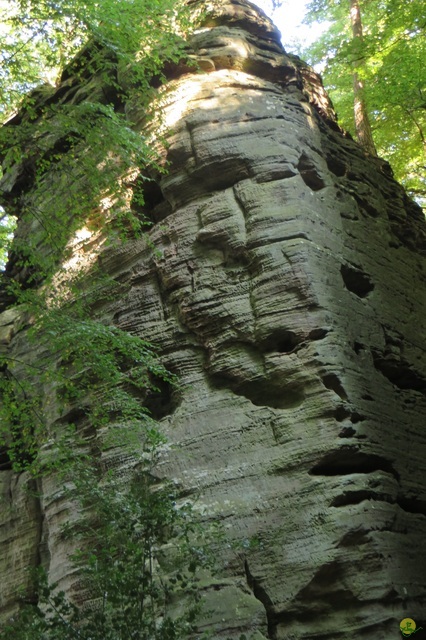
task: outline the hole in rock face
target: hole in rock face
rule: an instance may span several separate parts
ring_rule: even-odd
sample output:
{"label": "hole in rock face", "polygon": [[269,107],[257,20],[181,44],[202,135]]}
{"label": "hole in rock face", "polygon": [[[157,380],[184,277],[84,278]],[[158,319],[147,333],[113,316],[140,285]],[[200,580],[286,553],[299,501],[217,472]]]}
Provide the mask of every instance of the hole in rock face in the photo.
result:
{"label": "hole in rock face", "polygon": [[328,169],[335,175],[338,177],[343,177],[346,172],[346,166],[344,162],[338,158],[334,156],[327,156],[326,160]]}
{"label": "hole in rock face", "polygon": [[374,285],[371,281],[369,276],[364,272],[349,265],[345,264],[341,266],[341,275],[344,283],[347,289],[359,297],[364,298],[374,289]]}
{"label": "hole in rock face", "polygon": [[300,344],[301,338],[292,331],[283,329],[274,331],[262,342],[263,351],[267,353],[269,352],[288,353],[292,352],[299,342]]}
{"label": "hole in rock face", "polygon": [[360,343],[361,342],[355,341],[353,345],[353,348],[356,354],[359,354],[363,349],[364,347],[365,346]]}
{"label": "hole in rock face", "polygon": [[329,330],[321,328],[317,328],[310,331],[308,338],[315,341],[318,340],[322,340],[329,332]]}
{"label": "hole in rock face", "polygon": [[298,163],[297,167],[303,180],[308,187],[314,191],[317,191],[324,188],[326,186],[324,180],[320,175],[312,160],[303,152]]}
{"label": "hole in rock face", "polygon": [[[378,217],[381,213],[374,207],[373,207],[367,199],[360,196],[355,192],[353,192],[352,195],[356,201],[360,209],[370,216],[374,218]],[[349,175],[348,178],[353,179]]]}
{"label": "hole in rock face", "polygon": [[178,404],[174,387],[169,382],[155,377],[152,382],[156,388],[148,390],[143,404],[149,411],[152,418],[156,420],[160,420],[166,416],[172,414],[176,408]]}
{"label": "hole in rock face", "polygon": [[222,384],[223,387],[228,386],[236,394],[244,397],[251,401],[254,405],[263,407],[266,406],[275,409],[292,409],[302,405],[305,399],[305,395],[302,388],[287,388],[277,389],[267,382],[262,383],[257,382],[247,383],[243,385]]}
{"label": "hole in rock face", "polygon": [[331,501],[330,506],[335,507],[340,507],[350,505],[355,505],[360,503],[365,500],[381,499],[375,492],[373,492],[366,489],[362,490],[346,492],[342,494],[337,496]]}
{"label": "hole in rock face", "polygon": [[330,373],[323,376],[322,379],[323,383],[326,388],[335,392],[341,399],[346,400],[348,399],[346,393],[340,380],[337,375],[333,373]]}
{"label": "hole in rock face", "polygon": [[138,180],[135,184],[131,206],[132,210],[143,217],[155,223],[166,216],[165,212],[156,211],[163,204],[167,209],[167,204],[160,186],[155,180]]}
{"label": "hole in rock face", "polygon": [[390,461],[378,455],[363,453],[353,446],[346,445],[337,450],[325,455],[308,473],[311,475],[334,476],[356,474],[367,474],[376,471],[381,471],[389,473],[399,480],[399,475],[393,467]]}
{"label": "hole in rock face", "polygon": [[299,591],[296,598],[301,602],[310,603],[321,603],[321,609],[314,609],[314,611],[323,610],[328,610],[324,607],[331,607],[332,610],[341,609],[348,609],[354,601],[354,594],[348,589],[343,587],[345,573],[343,567],[338,559],[334,559],[328,561],[319,568],[313,576],[310,582]]}
{"label": "hole in rock face", "polygon": [[265,365],[264,353],[272,354],[271,360],[287,361],[287,353],[292,352],[299,339],[297,335],[290,331],[275,330],[258,342],[261,349],[248,343],[233,343],[231,360],[216,359],[210,360],[206,363],[206,367],[209,371],[211,383],[216,387],[230,389],[234,394],[244,397],[256,406],[265,406],[277,409],[289,409],[296,408],[304,402],[306,381],[304,376],[298,374],[298,366],[290,364],[289,375],[285,375],[282,371],[269,370]]}
{"label": "hole in rock face", "polygon": [[345,406],[341,405],[341,406],[337,407],[335,411],[334,412],[334,418],[335,416],[336,421],[341,422],[350,416],[350,412]]}
{"label": "hole in rock face", "polygon": [[164,197],[160,186],[157,182],[153,181],[145,181],[143,184],[143,194],[144,206],[149,209],[155,208],[156,206],[164,201]]}
{"label": "hole in rock face", "polygon": [[408,389],[424,393],[426,390],[426,380],[421,374],[416,371],[405,360],[395,357],[386,357],[377,350],[372,350],[373,360],[375,368],[379,371],[394,385],[401,389]]}
{"label": "hole in rock face", "polygon": [[76,426],[80,426],[86,419],[89,412],[89,405],[86,408],[78,406],[80,407],[72,407],[62,415],[57,421],[58,424],[72,424]]}
{"label": "hole in rock face", "polygon": [[390,603],[395,602],[401,600],[401,597],[399,593],[392,587],[391,588],[385,595],[382,600],[382,602]]}
{"label": "hole in rock face", "polygon": [[343,427],[339,434],[339,437],[342,438],[349,438],[353,437],[356,433],[355,429],[352,427]]}
{"label": "hole in rock face", "polygon": [[420,500],[413,498],[400,497],[397,499],[397,503],[400,507],[400,508],[409,513],[419,514],[426,515],[426,500]]}

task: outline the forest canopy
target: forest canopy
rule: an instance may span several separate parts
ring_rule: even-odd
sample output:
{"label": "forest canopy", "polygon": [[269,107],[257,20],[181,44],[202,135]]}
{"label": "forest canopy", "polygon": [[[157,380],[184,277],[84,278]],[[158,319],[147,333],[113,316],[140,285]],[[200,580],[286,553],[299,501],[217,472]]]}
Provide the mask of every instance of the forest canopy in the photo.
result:
{"label": "forest canopy", "polygon": [[[316,42],[301,52],[307,61],[321,70],[325,86],[329,92],[338,114],[340,124],[355,135],[354,112],[354,76],[355,68],[363,87],[366,111],[377,153],[391,164],[396,177],[419,203],[425,205],[426,193],[426,4],[420,0],[313,0],[308,5],[307,20],[310,24],[327,21],[329,26]],[[360,13],[361,33],[354,33],[352,18],[357,6]]]}

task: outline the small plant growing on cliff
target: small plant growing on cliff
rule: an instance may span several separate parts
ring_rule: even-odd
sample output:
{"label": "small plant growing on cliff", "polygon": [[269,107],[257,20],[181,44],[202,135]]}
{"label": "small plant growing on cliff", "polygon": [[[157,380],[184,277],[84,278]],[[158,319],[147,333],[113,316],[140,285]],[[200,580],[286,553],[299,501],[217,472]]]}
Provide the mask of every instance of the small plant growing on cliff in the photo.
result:
{"label": "small plant growing on cliff", "polygon": [[[129,434],[140,444],[151,442],[150,461],[162,438],[146,407],[146,396],[155,391],[156,379],[171,385],[176,381],[158,361],[150,344],[112,324],[108,312],[108,295],[96,293],[98,283],[93,283],[96,260],[80,272],[68,267],[82,228],[91,236],[80,243],[81,253],[89,252],[94,237],[121,242],[126,235],[139,235],[143,225],[143,196],[136,199],[135,179],[140,186],[147,163],[158,172],[165,169],[156,164],[157,156],[123,112],[135,101],[148,119],[148,103],[162,73],[163,60],[179,61],[184,51],[182,38],[175,36],[187,27],[185,3],[163,0],[153,3],[145,0],[95,3],[31,3],[14,0],[8,20],[14,35],[6,47],[10,64],[5,73],[17,83],[22,80],[13,61],[23,52],[28,65],[33,58],[33,45],[50,35],[53,46],[59,42],[63,59],[57,61],[57,51],[48,52],[48,62],[63,69],[61,89],[70,89],[67,100],[51,86],[32,90],[17,116],[0,131],[1,177],[11,181],[3,199],[9,215],[19,215],[18,231],[12,243],[9,263],[2,275],[6,294],[24,309],[27,335],[34,340],[37,361],[15,353],[0,356],[2,395],[0,441],[3,464],[17,472],[26,471],[37,477],[55,473],[64,465],[66,474],[57,487],[79,506],[81,518],[62,532],[77,544],[71,559],[80,581],[78,592],[86,597],[85,605],[74,604],[39,572],[32,593],[22,595],[25,606],[0,632],[1,637],[10,640],[177,640],[191,635],[201,600],[195,578],[197,568],[206,561],[205,552],[193,542],[197,527],[190,509],[177,506],[171,485],[156,483],[144,457],[126,485],[116,473],[103,473],[101,433],[107,431],[111,442],[130,445]],[[64,70],[63,63],[86,41],[80,53]],[[37,84],[37,72],[28,79],[30,88]],[[19,48],[22,27],[26,47]],[[13,180],[22,171],[24,182]]]}
{"label": "small plant growing on cliff", "polygon": [[[75,523],[66,527],[62,534],[71,538],[78,547],[71,558],[78,572],[80,584],[80,600],[85,599],[85,605],[76,606],[64,594],[48,583],[44,573],[39,570],[32,598],[37,602],[26,605],[0,632],[1,640],[70,640],[74,638],[81,640],[180,640],[194,633],[196,619],[201,607],[200,596],[195,574],[206,557],[201,547],[194,544],[193,540],[196,529],[191,511],[188,507],[177,508],[171,485],[157,485],[150,474],[140,469],[128,484],[116,475],[99,482],[97,467],[86,460],[74,467],[74,483],[69,495],[82,509],[83,516]],[[176,598],[181,598],[180,608],[176,607]]]}
{"label": "small plant growing on cliff", "polygon": [[156,380],[162,380],[171,385],[176,383],[176,377],[167,372],[156,357],[151,345],[142,339],[86,315],[81,317],[72,310],[59,308],[41,314],[29,332],[30,339],[36,340],[44,353],[37,364],[6,356],[0,356],[3,373],[0,379],[1,402],[0,407],[0,447],[6,451],[12,468],[16,471],[28,470],[33,474],[40,473],[40,463],[46,469],[46,459],[38,456],[39,449],[49,441],[62,452],[59,464],[64,465],[63,453],[67,449],[70,436],[77,442],[72,415],[92,429],[98,429],[113,421],[117,426],[110,430],[109,438],[123,441],[123,431],[127,432],[124,441],[129,439],[132,425],[137,429],[143,424],[148,428],[154,424],[144,404],[147,395],[156,390]]}
{"label": "small plant growing on cliff", "polygon": [[[22,610],[0,630],[2,640],[173,640],[180,640],[193,634],[201,600],[196,578],[197,570],[208,562],[208,553],[194,541],[198,538],[196,520],[189,506],[178,507],[173,486],[155,480],[153,469],[159,448],[165,441],[145,406],[146,395],[155,389],[156,379],[176,387],[176,378],[164,368],[147,342],[91,315],[93,304],[105,303],[103,295],[68,299],[57,299],[55,305],[43,305],[43,299],[35,295],[38,306],[27,307],[38,312],[29,331],[43,355],[36,364],[2,357],[2,439],[12,469],[36,476],[56,474],[58,491],[73,504],[80,518],[64,527],[62,535],[70,539],[75,548],[70,560],[79,577],[78,597],[86,599],[84,605],[74,604],[70,598],[48,582],[45,572],[39,568],[32,592],[22,595]],[[104,461],[111,447],[128,461],[122,477],[120,467],[106,473]]]}
{"label": "small plant growing on cliff", "polygon": [[[62,534],[72,540],[76,548],[70,559],[79,576],[79,597],[86,597],[86,606],[77,606],[48,582],[43,570],[39,569],[33,592],[22,599],[26,605],[0,632],[3,640],[61,640],[76,638],[83,640],[178,640],[193,632],[201,600],[194,575],[207,556],[193,541],[197,527],[190,507],[177,507],[174,488],[168,482],[156,483],[153,471],[158,449],[165,441],[144,405],[145,396],[155,389],[156,379],[176,386],[176,378],[163,367],[146,341],[90,316],[91,306],[74,299],[71,304],[62,303],[40,310],[31,331],[44,356],[36,365],[2,357],[2,440],[13,470],[37,476],[56,474],[59,490],[73,504],[82,517],[64,527]],[[112,447],[128,461],[123,478],[118,470],[106,472],[104,468],[105,449]],[[172,608],[179,596],[183,596],[179,610]],[[77,416],[75,425],[68,417]]]}

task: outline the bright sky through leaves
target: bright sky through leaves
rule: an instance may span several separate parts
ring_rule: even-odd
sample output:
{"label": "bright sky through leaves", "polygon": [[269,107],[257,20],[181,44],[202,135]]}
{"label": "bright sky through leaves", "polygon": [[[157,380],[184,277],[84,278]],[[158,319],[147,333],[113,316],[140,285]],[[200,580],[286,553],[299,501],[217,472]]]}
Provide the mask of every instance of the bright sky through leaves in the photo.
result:
{"label": "bright sky through leaves", "polygon": [[265,11],[281,31],[283,45],[290,53],[298,53],[301,46],[305,47],[310,45],[327,27],[327,23],[308,25],[302,24],[303,19],[307,11],[307,5],[310,0],[283,0],[281,7],[275,11],[272,10],[272,4],[271,0],[258,0],[255,4]]}

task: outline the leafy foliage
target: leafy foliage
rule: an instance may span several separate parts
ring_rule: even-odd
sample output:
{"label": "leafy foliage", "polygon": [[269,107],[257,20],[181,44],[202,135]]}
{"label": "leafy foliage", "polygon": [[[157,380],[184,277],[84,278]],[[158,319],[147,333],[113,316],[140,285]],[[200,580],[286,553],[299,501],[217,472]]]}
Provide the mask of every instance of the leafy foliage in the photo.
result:
{"label": "leafy foliage", "polygon": [[[158,378],[176,386],[177,380],[162,365],[147,342],[99,319],[93,313],[93,304],[104,300],[103,294],[65,298],[59,296],[49,305],[41,292],[31,292],[25,303],[35,316],[26,336],[39,356],[37,364],[2,356],[1,438],[15,472],[27,471],[36,476],[55,475],[60,491],[80,516],[65,526],[62,535],[69,538],[76,549],[70,560],[79,574],[80,591],[90,602],[85,606],[74,604],[65,593],[58,592],[57,585],[50,585],[43,570],[39,569],[33,594],[23,594],[23,603],[30,601],[0,632],[0,637],[18,640],[56,640],[76,638],[87,640],[176,640],[186,638],[192,633],[201,604],[195,573],[210,562],[207,554],[197,541],[201,536],[190,506],[177,506],[174,487],[169,483],[156,481],[153,472],[159,446],[166,442],[144,406],[144,399]],[[111,447],[126,459],[125,469],[105,470],[104,461]]]}
{"label": "leafy foliage", "polygon": [[[66,457],[72,455],[69,445],[71,433],[77,447],[78,441],[74,433],[74,425],[66,419],[66,415],[79,415],[91,429],[99,429],[113,421],[121,426],[121,433],[110,432],[109,442],[123,441],[123,432],[128,443],[132,430],[139,432],[142,423],[148,431],[154,424],[143,404],[148,390],[156,390],[155,380],[160,379],[176,384],[175,377],[168,373],[155,356],[150,344],[117,328],[89,318],[78,319],[60,310],[44,314],[29,331],[28,340],[35,339],[44,350],[44,358],[36,365],[4,356],[0,358],[4,372],[0,380],[2,399],[0,407],[0,447],[6,448],[14,471],[30,470],[33,474],[40,471],[40,465],[46,469],[46,460],[38,457],[39,449],[50,441],[61,454],[54,455],[54,465],[63,465]],[[55,415],[62,427],[57,435],[49,426]]]}
{"label": "leafy foliage", "polygon": [[[141,231],[145,221],[129,213],[126,199],[128,191],[126,179],[130,173],[155,163],[156,156],[140,132],[135,132],[126,104],[138,103],[139,111],[146,110],[145,119],[149,119],[148,104],[161,78],[165,60],[176,62],[185,55],[184,35],[192,27],[186,2],[170,0],[109,0],[102,1],[60,0],[56,2],[23,0],[0,1],[3,16],[0,27],[4,42],[0,75],[0,118],[6,119],[19,106],[19,112],[0,131],[0,154],[3,179],[0,188],[6,195],[1,204],[5,207],[6,215],[2,214],[7,230],[0,233],[0,259],[3,263],[10,244],[11,216],[15,215],[30,228],[38,221],[36,232],[14,242],[15,259],[29,272],[34,283],[38,283],[55,268],[67,242],[82,220],[108,200],[114,209],[113,219],[120,230]],[[30,203],[18,194],[11,198],[8,194],[17,174],[36,191]],[[55,82],[61,83],[61,90],[56,94]],[[49,197],[51,201],[48,208],[44,205]],[[40,244],[45,247],[40,256]]]}
{"label": "leafy foliage", "polygon": [[[76,606],[40,572],[30,606],[24,607],[2,632],[2,637],[23,640],[99,639],[176,640],[192,633],[200,599],[193,576],[206,557],[193,543],[196,527],[190,509],[177,506],[171,486],[154,482],[151,470],[157,448],[164,440],[145,406],[146,395],[155,390],[157,379],[175,385],[177,380],[162,367],[149,343],[114,326],[102,312],[116,286],[95,261],[83,268],[69,264],[76,251],[75,233],[83,227],[90,241],[94,235],[106,242],[141,233],[146,221],[129,206],[133,193],[129,183],[157,158],[124,109],[125,103],[137,102],[148,120],[148,104],[161,77],[164,60],[178,61],[186,48],[181,36],[189,26],[185,3],[168,0],[106,0],[102,2],[71,0],[46,1],[16,0],[3,4],[4,16],[1,28],[5,38],[0,77],[4,117],[10,114],[28,90],[18,112],[0,132],[5,215],[3,257],[13,214],[20,219],[10,254],[10,264],[23,278],[9,279],[7,287],[27,321],[26,336],[34,348],[31,358],[2,355],[0,446],[16,472],[25,470],[36,476],[55,474],[64,492],[72,484],[68,497],[80,508],[81,518],[67,529],[78,548],[71,559],[92,602],[89,607]],[[125,483],[118,472],[105,474],[102,463],[105,447],[132,448],[131,467],[140,455],[136,473],[127,468]],[[68,98],[47,85],[37,87],[44,80],[52,81],[59,76]],[[184,606],[172,613],[170,607],[173,597],[185,591]]]}
{"label": "leafy foliage", "polygon": [[0,78],[2,113],[7,114],[31,88],[47,80],[53,83],[84,44],[92,40],[100,45],[99,57],[92,60],[92,72],[98,65],[104,73],[108,70],[103,61],[99,64],[104,48],[114,53],[122,66],[131,65],[136,80],[146,87],[150,76],[158,72],[164,59],[174,59],[181,49],[180,35],[189,27],[188,12],[183,3],[172,0],[122,0],[118,3],[113,0],[105,0],[101,3],[94,0],[57,0],[53,3],[46,0],[2,0],[0,7],[3,17],[1,26],[4,37]]}
{"label": "leafy foliage", "polygon": [[[177,640],[185,638],[195,631],[195,623],[201,608],[200,595],[195,573],[202,567],[209,564],[208,555],[197,542],[197,530],[190,507],[176,507],[173,489],[167,483],[157,486],[146,468],[133,475],[131,482],[112,474],[99,482],[99,468],[87,460],[81,460],[72,467],[72,485],[67,491],[69,499],[78,504],[83,515],[78,521],[67,525],[62,534],[72,539],[77,548],[72,557],[74,566],[78,571],[80,586],[80,598],[85,597],[86,605],[75,606],[55,585],[49,585],[44,570],[38,570],[35,577],[35,591],[36,605],[26,605],[0,632],[0,638],[19,640],[118,640]],[[176,607],[176,599],[184,597],[184,606]]]}
{"label": "leafy foliage", "polygon": [[353,133],[352,62],[362,60],[362,75],[374,140],[379,154],[391,163],[396,176],[411,194],[421,199],[426,197],[425,159],[426,109],[426,71],[423,63],[426,53],[426,7],[420,0],[405,3],[400,0],[372,0],[360,2],[364,36],[362,42],[351,37],[348,3],[335,0],[315,0],[309,4],[308,20],[331,20],[331,24],[319,40],[302,53],[312,64],[319,65],[326,85],[336,106],[342,125]]}

